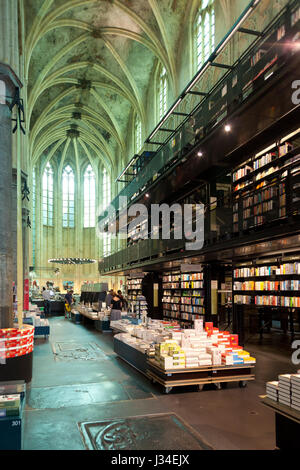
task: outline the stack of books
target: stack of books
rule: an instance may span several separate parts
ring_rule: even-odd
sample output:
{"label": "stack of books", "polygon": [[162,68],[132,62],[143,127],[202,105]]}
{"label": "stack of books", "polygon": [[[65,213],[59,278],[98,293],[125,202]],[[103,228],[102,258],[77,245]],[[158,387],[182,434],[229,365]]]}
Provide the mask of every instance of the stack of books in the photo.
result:
{"label": "stack of books", "polygon": [[278,394],[279,382],[277,381],[273,381],[271,382],[267,382],[266,387],[266,389],[267,397],[277,402],[278,400]]}
{"label": "stack of books", "polygon": [[291,407],[296,410],[300,412],[300,374],[295,374],[291,376]]}
{"label": "stack of books", "polygon": [[279,403],[283,404],[290,407],[291,405],[291,374],[282,374],[280,375],[279,376],[279,382],[278,391]]}

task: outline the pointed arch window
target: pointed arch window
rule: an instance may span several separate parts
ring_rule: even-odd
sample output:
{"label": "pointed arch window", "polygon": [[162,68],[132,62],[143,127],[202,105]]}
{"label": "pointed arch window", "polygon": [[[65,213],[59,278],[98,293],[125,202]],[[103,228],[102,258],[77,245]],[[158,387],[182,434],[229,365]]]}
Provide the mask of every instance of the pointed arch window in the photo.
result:
{"label": "pointed arch window", "polygon": [[95,175],[91,165],[89,164],[84,174],[84,228],[95,227],[95,202],[96,196],[95,194],[96,190]]}
{"label": "pointed arch window", "polygon": [[[103,174],[103,209],[106,209],[109,205],[111,201],[111,184],[110,177],[106,169],[104,167]],[[103,256],[105,257],[110,255],[111,253],[111,234],[107,233],[103,233]]]}
{"label": "pointed arch window", "polygon": [[195,22],[195,30],[194,34],[195,42],[195,71],[199,70],[209,57],[214,50],[215,46],[215,17],[214,0],[203,0],[197,14]]}
{"label": "pointed arch window", "polygon": [[43,225],[53,226],[53,171],[52,167],[48,161],[44,171],[42,183],[43,189]]}
{"label": "pointed arch window", "polygon": [[159,79],[159,120],[161,120],[166,113],[167,111],[167,98],[168,90],[167,73],[165,67],[161,66],[160,68]]}
{"label": "pointed arch window", "polygon": [[63,228],[74,228],[75,224],[75,208],[74,204],[75,196],[75,182],[74,173],[70,165],[68,165],[63,169],[62,182],[63,209]]}
{"label": "pointed arch window", "polygon": [[134,132],[135,136],[135,152],[137,155],[140,151],[142,147],[142,126],[140,118],[136,115],[135,118]]}

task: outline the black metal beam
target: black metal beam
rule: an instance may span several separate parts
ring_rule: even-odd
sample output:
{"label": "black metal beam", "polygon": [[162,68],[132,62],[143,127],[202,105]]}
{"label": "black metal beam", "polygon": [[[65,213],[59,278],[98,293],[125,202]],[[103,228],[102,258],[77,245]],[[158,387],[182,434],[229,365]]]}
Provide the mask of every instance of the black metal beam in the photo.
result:
{"label": "black metal beam", "polygon": [[149,140],[147,140],[146,143],[156,145],[164,145],[164,143],[158,142],[156,142],[152,141],[152,142]]}
{"label": "black metal beam", "polygon": [[184,116],[188,116],[191,114],[179,112],[173,112],[172,114],[177,115]]}
{"label": "black metal beam", "polygon": [[264,35],[260,32],[245,28],[239,28],[238,31],[242,33],[258,36],[256,37],[261,37]]}
{"label": "black metal beam", "polygon": [[174,129],[163,128],[159,128],[159,131],[172,132],[174,132]]}
{"label": "black metal beam", "polygon": [[216,67],[228,69],[232,69],[234,67],[224,64],[220,64],[215,62],[211,62],[211,65]]}
{"label": "black metal beam", "polygon": [[188,95],[189,94],[197,95],[205,97],[208,96],[208,93],[201,92],[195,91],[190,91],[192,90],[188,91]]}

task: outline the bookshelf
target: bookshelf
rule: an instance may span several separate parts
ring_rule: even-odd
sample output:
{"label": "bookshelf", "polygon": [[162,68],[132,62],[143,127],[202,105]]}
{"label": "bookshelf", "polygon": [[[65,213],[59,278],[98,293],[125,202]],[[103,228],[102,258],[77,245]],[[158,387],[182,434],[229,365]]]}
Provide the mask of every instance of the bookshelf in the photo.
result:
{"label": "bookshelf", "polygon": [[264,263],[258,266],[248,265],[236,266],[233,272],[233,276],[234,282],[233,286],[234,294],[234,304],[253,305],[261,307],[300,308],[300,261],[295,261],[285,262],[275,261],[272,263]]}
{"label": "bookshelf", "polygon": [[183,323],[183,326],[190,327],[195,319],[202,318],[205,313],[205,305],[204,276],[203,272],[188,273],[175,272],[171,273],[164,273],[163,278],[163,316],[167,319],[175,319]]}
{"label": "bookshelf", "polygon": [[143,278],[141,277],[139,278],[127,278],[127,296],[128,302],[134,304],[132,305],[136,305],[137,297],[142,295],[142,284]]}
{"label": "bookshelf", "polygon": [[297,139],[277,145],[271,151],[267,151],[249,159],[232,172],[232,182],[233,232],[237,233],[249,230],[271,222],[278,221],[287,217],[289,200],[287,195],[291,193],[291,179],[293,199],[292,204],[296,205],[295,211],[297,215],[300,208],[300,148],[299,135],[297,135]]}

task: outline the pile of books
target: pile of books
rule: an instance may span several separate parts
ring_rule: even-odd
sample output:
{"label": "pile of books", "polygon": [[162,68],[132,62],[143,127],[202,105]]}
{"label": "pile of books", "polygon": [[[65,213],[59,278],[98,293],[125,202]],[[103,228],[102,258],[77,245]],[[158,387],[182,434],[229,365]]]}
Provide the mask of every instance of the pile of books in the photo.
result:
{"label": "pile of books", "polygon": [[273,400],[298,411],[300,411],[300,374],[282,374],[278,376],[278,381],[268,382],[266,386],[267,397]]}

